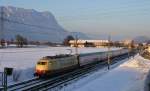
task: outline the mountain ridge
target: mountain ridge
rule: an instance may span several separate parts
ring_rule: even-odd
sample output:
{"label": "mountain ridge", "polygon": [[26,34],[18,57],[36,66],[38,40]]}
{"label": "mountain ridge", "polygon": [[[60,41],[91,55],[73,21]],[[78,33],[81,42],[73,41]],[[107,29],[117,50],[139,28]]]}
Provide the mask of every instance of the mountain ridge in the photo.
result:
{"label": "mountain ridge", "polygon": [[[5,12],[3,13],[5,19],[6,17],[7,21],[4,22],[4,35],[6,39],[10,39],[15,38],[15,35],[19,34],[25,37],[30,40],[43,41],[58,42],[62,42],[68,35],[72,35],[72,33],[66,30],[61,26],[59,24],[55,18],[55,17],[51,12],[47,11],[40,12],[33,9],[27,9],[21,8],[10,6],[0,6],[0,12]],[[84,35],[86,36],[85,33]],[[2,10],[3,8],[3,11]]]}
{"label": "mountain ridge", "polygon": [[150,41],[150,38],[146,36],[138,36],[133,39],[135,43],[146,43]]}

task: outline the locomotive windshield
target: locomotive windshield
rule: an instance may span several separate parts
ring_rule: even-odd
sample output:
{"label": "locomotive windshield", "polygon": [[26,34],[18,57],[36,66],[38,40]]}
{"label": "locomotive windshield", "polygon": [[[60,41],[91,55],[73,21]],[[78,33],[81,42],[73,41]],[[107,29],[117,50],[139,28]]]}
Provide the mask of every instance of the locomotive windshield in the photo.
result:
{"label": "locomotive windshield", "polygon": [[46,65],[46,62],[39,62],[36,64],[41,65]]}

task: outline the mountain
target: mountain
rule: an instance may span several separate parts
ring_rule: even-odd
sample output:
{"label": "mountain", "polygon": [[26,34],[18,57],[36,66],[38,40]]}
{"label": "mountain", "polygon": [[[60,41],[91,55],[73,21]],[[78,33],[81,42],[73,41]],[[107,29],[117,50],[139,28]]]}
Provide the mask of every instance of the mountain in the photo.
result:
{"label": "mountain", "polygon": [[39,12],[35,10],[31,9],[27,9],[14,7],[10,6],[1,6],[0,12],[4,12],[3,14],[5,21],[3,22],[4,26],[3,32],[1,31],[5,37],[6,39],[10,39],[15,38],[15,35],[19,34],[25,37],[29,40],[43,41],[58,42],[62,42],[68,35],[72,35],[72,33],[66,30],[58,24],[58,23],[52,13],[45,11],[47,12]]}
{"label": "mountain", "polygon": [[133,39],[135,43],[142,43],[149,42],[150,40],[150,38],[146,36],[138,36]]}

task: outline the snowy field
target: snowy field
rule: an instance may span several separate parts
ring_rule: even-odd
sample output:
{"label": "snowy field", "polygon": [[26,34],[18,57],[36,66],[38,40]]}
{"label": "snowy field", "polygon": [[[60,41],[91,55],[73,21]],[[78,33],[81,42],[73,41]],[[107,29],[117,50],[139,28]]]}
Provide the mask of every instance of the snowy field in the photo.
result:
{"label": "snowy field", "polygon": [[[29,79],[33,78],[33,76],[35,65],[38,60],[44,56],[54,55],[63,54],[67,54],[65,53],[69,54],[71,51],[69,50],[72,50],[72,54],[76,53],[75,52],[75,48],[65,47],[43,47],[39,48],[12,48],[0,49],[0,71],[3,72],[4,67],[10,67],[14,68],[14,71],[20,74],[19,78],[17,82],[18,82]],[[106,51],[109,49],[105,48],[79,48],[78,51],[79,53],[83,53],[98,52]],[[13,76],[9,77],[9,84],[14,83],[13,79],[12,81],[12,77]],[[113,48],[110,50],[118,50],[118,48]]]}
{"label": "snowy field", "polygon": [[106,68],[100,70],[82,79],[78,80],[70,85],[66,86],[61,89],[61,91],[144,91],[145,80],[148,73],[150,69],[150,61],[141,57],[142,56],[137,55],[133,58],[131,58],[127,61],[122,61],[125,62],[121,64],[117,67],[113,69],[108,71]]}

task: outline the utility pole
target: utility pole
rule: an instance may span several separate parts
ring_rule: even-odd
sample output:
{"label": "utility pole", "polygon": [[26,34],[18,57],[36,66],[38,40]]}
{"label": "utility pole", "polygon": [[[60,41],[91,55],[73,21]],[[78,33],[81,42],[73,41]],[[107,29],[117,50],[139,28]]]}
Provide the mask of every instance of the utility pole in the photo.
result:
{"label": "utility pole", "polygon": [[2,42],[6,42],[4,40],[4,7],[2,5],[1,9],[1,13],[0,16],[1,14],[0,19],[0,36],[1,46],[3,47],[5,43]]}
{"label": "utility pole", "polygon": [[109,34],[108,39],[108,58],[107,62],[108,66],[108,71],[110,68],[110,46],[111,36]]}
{"label": "utility pole", "polygon": [[2,40],[3,36],[3,30],[4,26],[3,21],[4,20],[3,17],[3,7],[1,7],[1,15],[0,20],[1,26],[0,24],[1,29],[0,27],[1,32],[0,30],[1,34],[0,32],[1,36],[0,37]]}
{"label": "utility pole", "polygon": [[130,58],[130,50],[131,44],[128,44],[128,58]]}
{"label": "utility pole", "polygon": [[76,34],[75,39],[75,54],[78,55],[78,44],[77,41],[78,43],[78,38]]}
{"label": "utility pole", "polygon": [[5,67],[4,70],[4,91],[7,91],[7,71]]}
{"label": "utility pole", "polygon": [[78,51],[78,38],[76,34],[75,39],[75,54],[77,57],[78,65],[80,68],[80,64]]}

